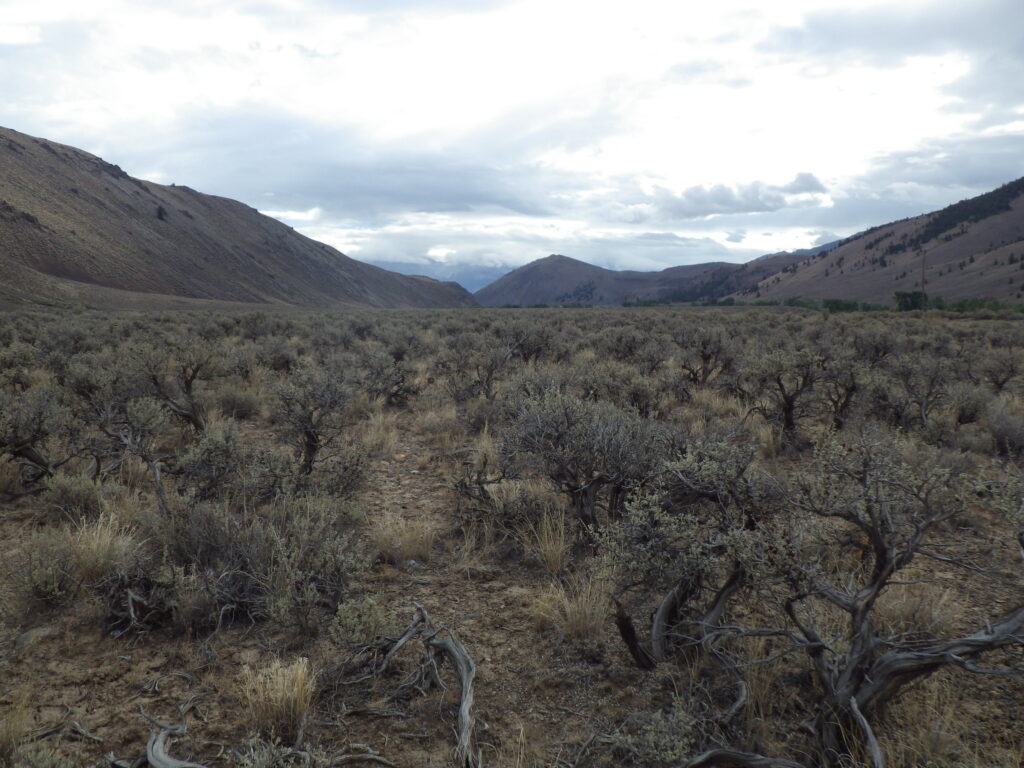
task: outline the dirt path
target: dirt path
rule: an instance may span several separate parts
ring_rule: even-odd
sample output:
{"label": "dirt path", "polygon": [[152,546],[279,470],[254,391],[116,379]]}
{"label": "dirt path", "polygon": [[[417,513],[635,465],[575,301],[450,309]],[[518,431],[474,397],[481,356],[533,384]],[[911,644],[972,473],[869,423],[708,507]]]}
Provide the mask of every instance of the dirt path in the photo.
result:
{"label": "dirt path", "polygon": [[[617,650],[598,643],[588,649],[571,649],[551,631],[540,631],[535,625],[533,605],[548,579],[539,571],[513,563],[483,562],[481,568],[456,569],[450,549],[458,544],[450,539],[438,543],[431,561],[401,568],[377,566],[375,589],[383,596],[389,615],[399,617],[403,626],[412,618],[415,603],[424,606],[437,626],[456,632],[478,667],[476,699],[479,724],[477,738],[487,765],[529,765],[545,756],[544,764],[559,755],[571,762],[580,745],[592,736],[594,721],[615,720],[633,698],[639,677],[622,663]],[[370,515],[388,508],[407,520],[426,519],[445,532],[453,527],[455,501],[447,473],[422,460],[431,450],[420,437],[404,431],[392,457],[375,466],[364,502]],[[426,715],[408,723],[416,732],[391,727],[388,734],[397,742],[390,753],[403,765],[445,765],[450,756],[458,686],[450,674],[446,678],[453,690],[441,700],[435,696],[410,706]]]}
{"label": "dirt path", "polygon": [[[369,519],[389,511],[407,521],[427,521],[441,532],[431,558],[424,563],[374,566],[362,582],[383,606],[390,627],[407,627],[417,603],[429,612],[435,625],[456,632],[476,664],[476,742],[487,766],[549,765],[558,756],[571,764],[580,746],[594,734],[594,723],[615,723],[632,708],[642,682],[612,643],[598,642],[587,648],[571,647],[552,630],[537,629],[532,608],[548,579],[540,571],[515,563],[485,561],[470,569],[455,567],[453,526],[455,501],[447,474],[424,439],[403,429],[392,457],[372,462],[366,488],[358,501]],[[177,720],[176,708],[196,696],[187,736],[171,750],[178,757],[190,755],[212,767],[227,764],[226,749],[241,743],[247,732],[246,714],[237,694],[239,672],[246,666],[308,653],[323,669],[347,654],[324,636],[313,642],[262,626],[231,626],[206,644],[157,632],[142,637],[113,639],[105,633],[97,609],[86,605],[72,611],[36,616],[0,658],[0,711],[20,701],[28,706],[33,728],[76,765],[96,765],[108,752],[124,758],[140,754],[150,729],[139,709],[170,723]],[[320,710],[310,737],[334,750],[365,743],[399,766],[440,768],[451,763],[459,688],[451,669],[443,670],[448,691],[400,701],[390,699],[404,675],[419,662],[420,647],[411,644],[396,660],[394,671],[383,679],[346,692],[340,706],[387,716]],[[9,513],[0,523],[7,555],[33,525],[31,513]]]}

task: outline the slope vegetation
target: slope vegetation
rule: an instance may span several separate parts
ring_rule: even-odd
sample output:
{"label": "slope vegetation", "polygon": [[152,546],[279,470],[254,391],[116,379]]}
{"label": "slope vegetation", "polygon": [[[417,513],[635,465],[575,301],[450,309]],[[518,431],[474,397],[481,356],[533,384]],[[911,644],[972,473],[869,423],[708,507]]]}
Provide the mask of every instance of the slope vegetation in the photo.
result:
{"label": "slope vegetation", "polygon": [[936,212],[871,229],[823,253],[811,256],[736,294],[741,298],[782,299],[797,297],[817,299],[832,298],[891,303],[895,292],[920,290],[923,270],[925,291],[931,296],[952,300],[983,297],[1019,303],[1024,295],[1024,178],[983,195],[960,202]]}
{"label": "slope vegetation", "polygon": [[0,128],[0,256],[4,278],[0,283],[0,303],[81,303],[98,307],[187,306],[229,302],[314,306],[363,305],[382,307],[466,306],[474,303],[469,293],[454,283],[442,283],[428,278],[398,275],[352,259],[235,200],[204,194],[183,186],[166,186],[132,178],[118,167],[80,150]]}

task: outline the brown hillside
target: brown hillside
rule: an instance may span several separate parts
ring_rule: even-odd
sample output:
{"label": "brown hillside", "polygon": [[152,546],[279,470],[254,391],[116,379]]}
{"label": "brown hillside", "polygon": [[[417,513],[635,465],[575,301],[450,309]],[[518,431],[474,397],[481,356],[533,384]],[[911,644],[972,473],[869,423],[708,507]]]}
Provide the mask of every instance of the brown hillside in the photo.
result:
{"label": "brown hillside", "polygon": [[352,259],[239,202],[178,186],[166,186],[134,179],[119,168],[81,150],[0,128],[0,261],[3,265],[0,301],[42,303],[80,302],[88,305],[117,307],[194,305],[205,301],[283,304],[305,306],[364,305],[383,307],[468,306],[475,302],[459,285],[392,273]]}
{"label": "brown hillside", "polygon": [[1024,299],[1024,179],[976,198],[958,203],[941,211],[875,228],[825,253],[809,257],[737,294],[740,298],[781,299],[800,297],[815,299],[835,298],[891,304],[895,292],[920,290],[923,261],[926,291],[930,296],[953,300],[982,297],[1017,303]]}

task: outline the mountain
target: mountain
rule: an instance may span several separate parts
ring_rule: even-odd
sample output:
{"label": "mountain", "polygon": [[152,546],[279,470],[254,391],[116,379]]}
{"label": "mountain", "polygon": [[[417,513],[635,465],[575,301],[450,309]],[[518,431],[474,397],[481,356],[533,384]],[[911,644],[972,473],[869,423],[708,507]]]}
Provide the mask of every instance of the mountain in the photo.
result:
{"label": "mountain", "polygon": [[625,302],[652,301],[694,301],[719,298],[757,285],[762,279],[803,258],[792,254],[778,254],[747,264],[716,262],[671,267],[658,272],[626,271],[609,270],[561,255],[554,255],[534,261],[509,273],[475,293],[476,300],[483,306],[584,304],[593,305],[619,305]]}
{"label": "mountain", "polygon": [[449,263],[433,260],[425,262],[391,261],[367,259],[366,262],[387,270],[406,275],[423,275],[437,280],[456,282],[470,292],[478,290],[506,274],[509,270],[508,265],[498,266],[475,264],[463,261]]}
{"label": "mountain", "polygon": [[399,275],[352,259],[235,200],[204,194],[183,186],[166,186],[132,178],[118,167],[75,148],[0,128],[0,305],[39,303],[131,308],[201,306],[212,303],[271,304],[316,307],[364,306],[390,307],[472,306],[472,296],[458,285],[423,277]]}
{"label": "mountain", "polygon": [[840,242],[835,247],[809,256],[754,285],[750,285],[735,294],[742,299],[833,298],[891,304],[896,292],[920,291],[923,265],[926,294],[952,301],[968,298],[990,298],[1007,302],[1024,301],[1024,177],[988,193],[952,205],[932,213],[880,226]]}

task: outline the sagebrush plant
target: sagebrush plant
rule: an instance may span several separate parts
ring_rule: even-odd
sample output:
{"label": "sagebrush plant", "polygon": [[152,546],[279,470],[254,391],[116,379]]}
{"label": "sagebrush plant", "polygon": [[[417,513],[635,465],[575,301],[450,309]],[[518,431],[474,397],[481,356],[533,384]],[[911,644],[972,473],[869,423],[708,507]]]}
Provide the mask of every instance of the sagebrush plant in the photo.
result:
{"label": "sagebrush plant", "polygon": [[28,616],[40,609],[46,610],[60,607],[72,602],[78,594],[81,586],[81,578],[72,555],[71,542],[66,528],[48,528],[33,533],[25,543],[21,558],[13,572],[14,589],[23,615]]}
{"label": "sagebrush plant", "polygon": [[327,633],[333,642],[342,647],[356,647],[368,645],[375,637],[381,634],[387,623],[387,618],[383,604],[372,595],[367,594],[344,601],[339,605]]}
{"label": "sagebrush plant", "polygon": [[249,714],[251,726],[258,734],[279,739],[285,744],[294,745],[313,713],[317,674],[308,658],[300,657],[288,663],[275,659],[261,669],[246,666],[239,683],[239,692]]}
{"label": "sagebrush plant", "polygon": [[[4,314],[0,330],[0,485],[5,514],[10,636],[30,616],[68,628],[62,610],[88,598],[103,605],[104,633],[146,633],[154,642],[226,636],[233,621],[308,652],[317,635],[358,650],[389,634],[390,600],[370,592],[360,573],[372,558],[404,565],[430,558],[429,577],[441,585],[452,575],[495,583],[536,578],[535,560],[556,580],[532,610],[538,623],[568,636],[626,645],[604,656],[612,685],[628,663],[654,673],[626,691],[637,712],[622,711],[616,754],[597,757],[598,740],[578,760],[677,765],[711,747],[762,753],[716,760],[769,765],[779,757],[827,767],[869,762],[869,732],[877,736],[890,766],[1015,764],[1005,709],[1016,705],[1011,688],[995,677],[967,683],[968,667],[1000,667],[1002,658],[980,659],[980,649],[1019,648],[1018,593],[1006,577],[1022,527],[1019,459],[1023,452],[1024,323],[998,316],[829,314],[794,308],[699,308],[321,313],[283,311],[122,314],[44,310]],[[537,763],[558,724],[545,725],[535,757],[497,719],[494,745],[509,763]],[[451,476],[456,491],[451,518],[440,495],[400,508],[395,498],[428,486],[414,472]],[[316,763],[270,736],[244,755],[247,766]],[[45,752],[21,747],[19,766],[45,765]],[[918,661],[965,668],[921,678]],[[370,479],[385,484],[360,505],[358,495]],[[474,659],[487,658],[487,647],[469,643]],[[579,651],[576,642],[556,645],[555,654]],[[22,512],[36,513],[30,527],[18,528]],[[950,707],[950,690],[972,701]],[[96,618],[75,608],[76,622]]]}
{"label": "sagebrush plant", "polygon": [[667,768],[678,764],[694,752],[698,744],[697,729],[694,716],[689,712],[685,701],[677,699],[670,708],[658,710],[651,714],[633,718],[627,722],[625,728],[615,736],[613,748],[621,765],[639,768]]}

